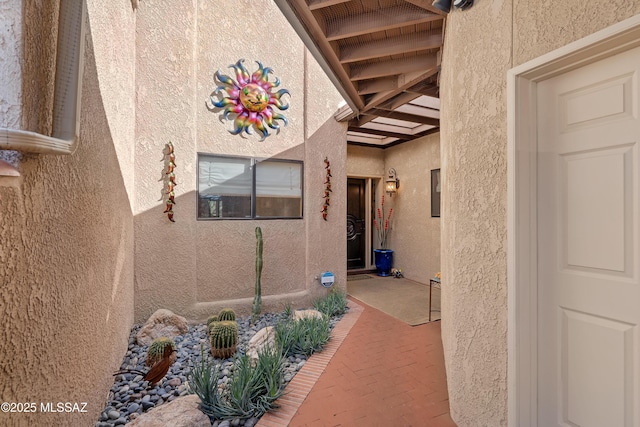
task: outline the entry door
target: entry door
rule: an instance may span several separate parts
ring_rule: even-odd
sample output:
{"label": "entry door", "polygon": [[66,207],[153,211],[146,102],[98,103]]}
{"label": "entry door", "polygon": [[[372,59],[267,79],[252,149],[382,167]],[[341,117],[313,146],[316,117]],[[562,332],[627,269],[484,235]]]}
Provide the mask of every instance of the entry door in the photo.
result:
{"label": "entry door", "polygon": [[365,179],[359,179],[349,178],[347,184],[347,269],[358,269],[365,268],[366,261],[365,252],[366,237],[365,216]]}
{"label": "entry door", "polygon": [[640,47],[561,75],[538,84],[537,134],[538,138],[538,319],[537,330],[538,426],[568,426],[595,427],[640,426],[640,346],[639,219],[639,153],[640,123],[638,115]]}

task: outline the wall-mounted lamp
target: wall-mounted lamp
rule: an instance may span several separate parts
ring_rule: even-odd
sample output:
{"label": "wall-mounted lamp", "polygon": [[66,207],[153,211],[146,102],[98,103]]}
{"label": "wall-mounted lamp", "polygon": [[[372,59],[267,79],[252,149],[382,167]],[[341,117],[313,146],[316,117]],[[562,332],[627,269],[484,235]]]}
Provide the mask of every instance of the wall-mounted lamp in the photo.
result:
{"label": "wall-mounted lamp", "polygon": [[[451,8],[452,0],[434,0],[432,4],[433,6],[446,13],[450,13],[449,12]],[[461,10],[465,10],[469,8],[474,4],[474,0],[454,0],[453,5],[457,8]]]}
{"label": "wall-mounted lamp", "polygon": [[396,194],[398,187],[399,189],[399,180],[397,177],[396,171],[394,168],[390,168],[388,172],[388,178],[386,179],[385,192],[389,194],[390,198],[395,192]]}

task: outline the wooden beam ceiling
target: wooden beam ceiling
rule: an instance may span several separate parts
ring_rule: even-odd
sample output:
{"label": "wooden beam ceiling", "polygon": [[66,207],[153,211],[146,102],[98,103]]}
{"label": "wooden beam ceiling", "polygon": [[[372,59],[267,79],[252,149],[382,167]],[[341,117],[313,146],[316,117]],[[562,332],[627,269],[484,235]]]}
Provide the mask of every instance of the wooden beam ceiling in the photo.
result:
{"label": "wooden beam ceiling", "polygon": [[[438,97],[439,58],[443,42],[443,31],[446,14],[431,6],[432,0],[275,0],[310,48],[324,69],[341,89],[341,94],[348,96],[351,109],[341,113],[340,119],[349,120],[348,135],[353,134],[352,140],[362,144],[364,137],[355,133],[386,137],[374,145],[382,148],[423,136],[439,129],[439,119],[425,115],[439,116],[420,106],[403,107],[418,98],[426,105],[440,105],[424,97]],[[394,119],[375,121],[375,129],[362,127],[379,117]],[[425,124],[435,128],[418,132]],[[407,128],[406,134],[397,129]]]}

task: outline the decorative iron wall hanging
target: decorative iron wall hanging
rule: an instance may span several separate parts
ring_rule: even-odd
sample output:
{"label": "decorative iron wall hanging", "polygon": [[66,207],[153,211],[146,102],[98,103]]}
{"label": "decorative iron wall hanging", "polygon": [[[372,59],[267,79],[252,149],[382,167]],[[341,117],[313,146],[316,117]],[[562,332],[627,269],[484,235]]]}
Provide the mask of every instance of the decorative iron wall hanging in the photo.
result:
{"label": "decorative iron wall hanging", "polygon": [[164,182],[162,201],[163,199],[165,201],[166,207],[163,213],[166,213],[168,218],[171,222],[175,222],[174,217],[173,206],[176,204],[175,199],[175,193],[174,189],[176,185],[174,168],[176,168],[174,147],[171,141],[165,145],[163,151],[164,157],[162,161],[164,162],[165,166],[163,170],[163,178],[160,180]]}
{"label": "decorative iron wall hanging", "polygon": [[[234,129],[228,132],[235,135],[245,132],[250,135],[254,127],[261,135],[261,142],[269,135],[268,127],[277,131],[280,127],[275,120],[281,120],[286,126],[288,122],[285,116],[277,112],[274,108],[284,111],[290,106],[282,102],[281,97],[286,94],[291,95],[287,89],[281,89],[276,92],[271,91],[280,85],[280,80],[276,77],[274,82],[269,82],[269,74],[273,72],[271,68],[263,66],[260,62],[256,61],[260,68],[251,75],[243,65],[244,59],[241,59],[234,65],[228,67],[234,69],[236,80],[226,75],[220,74],[219,69],[215,74],[215,78],[220,84],[210,96],[211,103],[215,108],[224,110],[223,119],[228,120],[233,120]],[[218,95],[222,95],[222,99],[217,100]]]}
{"label": "decorative iron wall hanging", "polygon": [[324,160],[326,172],[326,178],[324,183],[325,185],[324,198],[324,202],[323,207],[321,211],[323,218],[326,222],[328,214],[328,209],[330,205],[330,193],[332,192],[331,185],[331,180],[332,174],[331,176],[330,162],[326,156]]}

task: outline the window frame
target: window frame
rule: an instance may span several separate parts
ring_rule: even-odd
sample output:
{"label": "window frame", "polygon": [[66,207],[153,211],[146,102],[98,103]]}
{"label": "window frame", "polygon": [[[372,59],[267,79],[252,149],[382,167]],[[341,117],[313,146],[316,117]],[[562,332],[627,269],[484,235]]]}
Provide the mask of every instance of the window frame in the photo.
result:
{"label": "window frame", "polygon": [[[196,171],[196,221],[218,221],[235,220],[244,221],[248,220],[252,221],[259,220],[299,220],[304,219],[304,160],[262,157],[239,156],[235,155],[219,154],[215,154],[203,152],[197,152]],[[250,216],[246,217],[199,217],[200,190],[200,160],[207,157],[212,158],[223,158],[249,160],[250,164],[251,174],[250,205]],[[256,166],[260,163],[265,161],[272,162],[289,163],[298,164],[300,167],[300,191],[301,207],[299,216],[256,216],[257,187],[256,176]]]}

